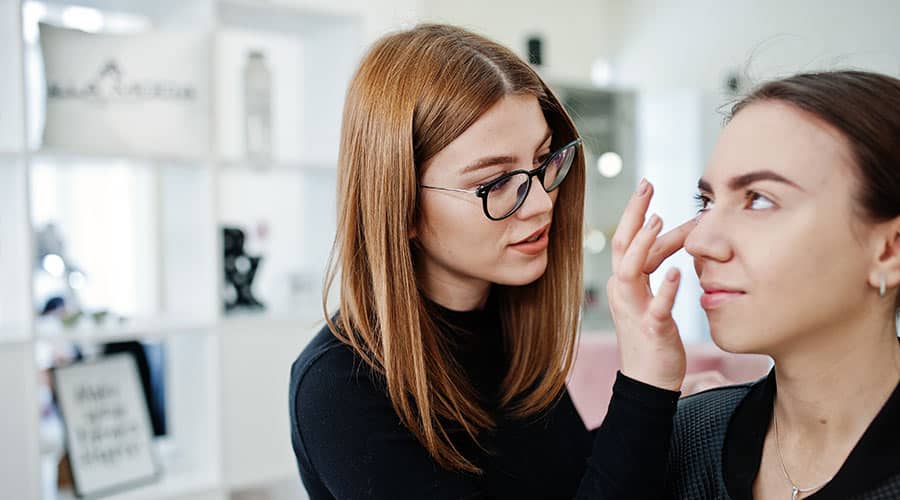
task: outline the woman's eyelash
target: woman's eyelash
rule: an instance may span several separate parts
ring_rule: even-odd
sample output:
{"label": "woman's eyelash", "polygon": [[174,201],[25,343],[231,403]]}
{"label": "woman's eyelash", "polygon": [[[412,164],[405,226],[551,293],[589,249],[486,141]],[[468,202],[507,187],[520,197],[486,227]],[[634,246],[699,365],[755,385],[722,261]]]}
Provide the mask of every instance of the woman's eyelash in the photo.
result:
{"label": "woman's eyelash", "polygon": [[697,206],[698,212],[702,212],[707,209],[708,205],[711,201],[711,199],[705,195],[700,193],[698,193],[693,196]]}
{"label": "woman's eyelash", "polygon": [[[767,196],[752,190],[747,190],[744,196],[745,202],[749,205],[751,205],[758,201],[764,201],[774,206],[774,202]],[[708,196],[702,193],[698,193],[693,196],[699,213],[700,212],[704,212],[708,210],[710,204],[714,201]]]}
{"label": "woman's eyelash", "polygon": [[749,205],[753,205],[753,203],[758,201],[767,203],[772,206],[766,208],[772,208],[775,204],[770,197],[755,191],[748,190],[745,195],[746,200]]}

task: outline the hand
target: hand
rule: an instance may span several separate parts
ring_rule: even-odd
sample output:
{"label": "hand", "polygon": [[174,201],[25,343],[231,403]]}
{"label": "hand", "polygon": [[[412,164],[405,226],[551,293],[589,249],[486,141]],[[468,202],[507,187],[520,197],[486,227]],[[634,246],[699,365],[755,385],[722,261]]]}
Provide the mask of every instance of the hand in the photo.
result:
{"label": "hand", "polygon": [[680,272],[674,268],[669,270],[656,296],[652,294],[649,282],[649,274],[655,271],[663,261],[681,248],[687,236],[695,224],[694,219],[658,238],[662,226],[662,220],[655,215],[644,223],[646,212],[653,194],[653,186],[644,179],[626,207],[612,241],[612,275],[607,284],[607,294],[618,341],[622,373],[633,379],[665,389],[679,391],[685,378],[686,365],[685,350],[671,313],[680,280]]}

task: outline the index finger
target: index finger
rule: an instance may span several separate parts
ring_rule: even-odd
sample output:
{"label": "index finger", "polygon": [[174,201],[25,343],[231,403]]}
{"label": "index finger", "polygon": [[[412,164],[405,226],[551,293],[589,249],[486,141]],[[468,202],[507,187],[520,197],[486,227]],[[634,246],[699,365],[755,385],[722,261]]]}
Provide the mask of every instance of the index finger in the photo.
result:
{"label": "index finger", "polygon": [[647,210],[653,191],[653,186],[644,178],[635,193],[629,201],[624,211],[611,241],[612,247],[612,270],[615,271],[635,236],[643,225]]}
{"label": "index finger", "polygon": [[658,238],[651,248],[644,263],[643,272],[649,274],[653,272],[667,259],[684,246],[684,242],[697,224],[697,219],[693,218]]}
{"label": "index finger", "polygon": [[642,270],[645,274],[650,274],[655,271],[661,264],[665,260],[683,247],[687,237],[696,225],[696,218],[692,218],[670,231],[659,237],[651,248]]}

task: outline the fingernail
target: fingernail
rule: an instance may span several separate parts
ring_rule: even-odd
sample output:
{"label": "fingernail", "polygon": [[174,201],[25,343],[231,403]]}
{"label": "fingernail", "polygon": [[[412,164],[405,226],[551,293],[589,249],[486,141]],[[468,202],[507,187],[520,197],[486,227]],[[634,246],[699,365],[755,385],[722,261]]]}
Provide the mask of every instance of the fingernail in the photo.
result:
{"label": "fingernail", "polygon": [[636,192],[638,196],[642,196],[646,194],[648,190],[649,184],[646,178],[642,178],[642,179],[637,188]]}
{"label": "fingernail", "polygon": [[661,220],[659,216],[657,214],[653,214],[648,220],[645,226],[648,229],[653,229],[658,225]]}
{"label": "fingernail", "polygon": [[676,281],[679,273],[677,269],[676,268],[672,268],[667,271],[666,276],[665,276],[668,281],[672,281],[672,282]]}

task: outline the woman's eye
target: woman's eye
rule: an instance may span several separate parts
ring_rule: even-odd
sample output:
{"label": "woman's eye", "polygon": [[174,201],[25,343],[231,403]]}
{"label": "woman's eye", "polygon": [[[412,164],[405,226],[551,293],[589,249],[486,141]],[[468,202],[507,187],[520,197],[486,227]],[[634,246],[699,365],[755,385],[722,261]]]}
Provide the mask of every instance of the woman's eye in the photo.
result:
{"label": "woman's eye", "polygon": [[713,202],[709,197],[703,194],[699,194],[693,195],[697,205],[698,213],[707,212],[711,206]]}
{"label": "woman's eye", "polygon": [[748,191],[747,196],[748,208],[752,210],[764,210],[774,208],[775,204],[771,200],[765,196],[759,193],[752,191]]}
{"label": "woman's eye", "polygon": [[537,157],[533,160],[534,165],[541,165],[545,162],[546,162],[549,157],[550,159],[550,153],[546,153]]}

